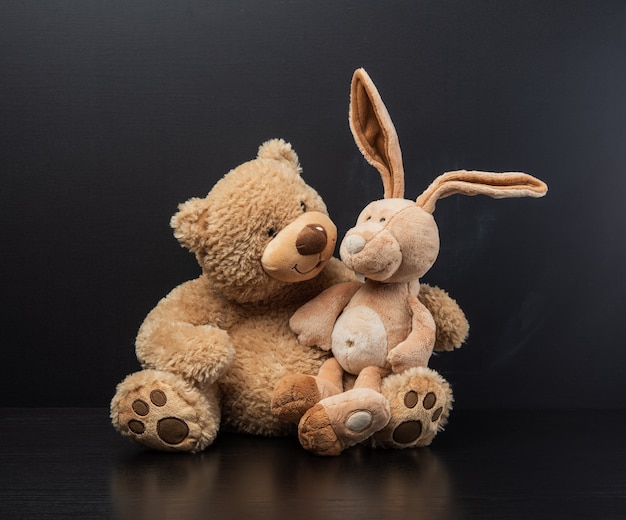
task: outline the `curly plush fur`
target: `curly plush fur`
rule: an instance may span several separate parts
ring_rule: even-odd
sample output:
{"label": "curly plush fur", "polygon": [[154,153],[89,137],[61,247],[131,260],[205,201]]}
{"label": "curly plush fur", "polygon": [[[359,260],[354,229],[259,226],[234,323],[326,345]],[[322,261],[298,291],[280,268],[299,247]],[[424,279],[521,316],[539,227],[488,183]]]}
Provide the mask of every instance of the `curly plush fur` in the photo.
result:
{"label": "curly plush fur", "polygon": [[[341,282],[354,281],[354,275],[332,256],[336,241],[336,231],[321,197],[303,180],[297,156],[289,144],[277,138],[262,144],[256,158],[237,167],[224,176],[204,198],[193,198],[180,205],[171,222],[175,236],[183,246],[195,254],[202,271],[200,276],[173,289],[145,318],[136,339],[136,350],[142,369],[120,382],[111,404],[112,423],[120,433],[150,449],[197,452],[211,445],[221,429],[263,435],[295,434],[295,426],[274,416],[270,407],[272,392],[280,378],[292,373],[316,374],[328,353],[300,344],[288,325],[290,317],[302,305],[326,289]],[[464,320],[463,314],[453,301],[442,293],[441,317],[453,323]]]}

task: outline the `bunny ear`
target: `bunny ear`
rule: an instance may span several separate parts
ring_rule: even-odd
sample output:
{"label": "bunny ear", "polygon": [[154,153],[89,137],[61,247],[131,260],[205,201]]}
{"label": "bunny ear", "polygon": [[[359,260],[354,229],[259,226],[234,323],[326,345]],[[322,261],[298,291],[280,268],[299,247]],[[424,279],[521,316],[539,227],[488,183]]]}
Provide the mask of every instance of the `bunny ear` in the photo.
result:
{"label": "bunny ear", "polygon": [[404,172],[402,162],[402,156],[396,131],[388,112],[373,82],[365,70],[361,68],[356,70],[353,76],[351,88],[349,121],[352,132],[357,145],[367,161],[379,171],[383,182],[385,198],[402,198],[404,194]]}
{"label": "bunny ear", "polygon": [[481,194],[496,198],[531,197],[543,197],[547,192],[547,187],[545,183],[538,179],[527,174],[514,172],[498,173],[460,170],[442,174],[418,197],[416,204],[429,213],[433,213],[437,200],[454,194],[475,195]]}

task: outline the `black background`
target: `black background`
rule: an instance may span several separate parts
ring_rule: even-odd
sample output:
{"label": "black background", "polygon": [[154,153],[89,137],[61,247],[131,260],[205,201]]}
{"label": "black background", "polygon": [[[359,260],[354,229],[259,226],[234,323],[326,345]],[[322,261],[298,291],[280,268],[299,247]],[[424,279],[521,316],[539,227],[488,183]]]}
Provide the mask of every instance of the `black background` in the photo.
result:
{"label": "black background", "polygon": [[626,403],[626,268],[626,175],[626,3],[622,1],[325,1],[229,1],[97,0],[34,2],[4,0],[0,8],[0,193],[2,253],[2,367],[1,406],[107,406],[120,379],[138,368],[133,349],[134,334],[147,312],[174,286],[200,273],[193,256],[178,246],[167,223],[180,201],[205,194],[227,170],[253,157],[260,142],[278,136],[291,142],[299,155],[306,179],[322,194],[341,234],[351,226],[363,205],[383,194],[378,176],[357,151],[347,124],[349,83],[355,67],[365,66],[377,85],[395,123],[404,155],[408,197],[415,198],[436,175],[455,168],[526,171],[543,179],[551,187],[547,198],[511,200],[455,197],[441,202],[435,214],[443,238],[440,258],[424,280],[447,289],[461,304],[471,323],[470,341],[459,352],[439,355],[432,363],[454,386],[457,408],[623,408]]}

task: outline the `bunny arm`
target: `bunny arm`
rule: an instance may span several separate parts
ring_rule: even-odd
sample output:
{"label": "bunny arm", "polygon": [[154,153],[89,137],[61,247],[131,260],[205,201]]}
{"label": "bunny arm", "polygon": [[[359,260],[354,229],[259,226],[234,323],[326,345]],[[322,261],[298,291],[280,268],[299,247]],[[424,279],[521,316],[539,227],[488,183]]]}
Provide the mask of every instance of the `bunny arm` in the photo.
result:
{"label": "bunny arm", "polygon": [[230,364],[234,356],[234,349],[228,333],[213,322],[226,321],[226,316],[220,316],[224,307],[213,294],[206,279],[200,278],[182,284],[174,289],[156,305],[146,317],[139,330],[136,341],[136,350],[137,356],[143,367],[180,373],[183,377],[203,383],[212,383],[221,375]]}
{"label": "bunny arm", "polygon": [[304,346],[316,346],[325,351],[331,350],[331,339],[333,328],[338,317],[357,291],[364,285],[360,281],[340,283],[330,287],[302,306],[291,317],[289,324],[292,330],[298,337],[298,341]]}
{"label": "bunny arm", "polygon": [[393,373],[400,373],[410,368],[427,366],[435,344],[436,334],[436,327],[434,319],[426,307],[419,301],[417,297],[410,295],[407,300],[411,314],[411,331],[406,339],[390,350],[387,359],[391,365]]}

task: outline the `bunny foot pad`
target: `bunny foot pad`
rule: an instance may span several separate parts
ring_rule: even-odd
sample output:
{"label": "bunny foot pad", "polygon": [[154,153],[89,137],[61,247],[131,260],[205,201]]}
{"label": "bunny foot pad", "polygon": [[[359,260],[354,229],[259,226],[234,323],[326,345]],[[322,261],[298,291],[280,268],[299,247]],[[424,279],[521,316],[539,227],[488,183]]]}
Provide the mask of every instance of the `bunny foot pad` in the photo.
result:
{"label": "bunny foot pad", "polygon": [[372,440],[373,445],[377,447],[398,448],[407,448],[427,446],[445,425],[451,409],[453,400],[452,394],[449,384],[438,374],[431,369],[419,367],[408,370],[400,374],[394,374],[387,377],[383,380],[382,393],[389,401],[391,412],[391,420],[383,429],[375,434]]}
{"label": "bunny foot pad", "polygon": [[146,382],[147,371],[134,374],[122,382],[112,403],[112,418],[114,426],[125,436],[148,448],[163,451],[175,451],[196,452],[205,448],[213,439],[215,434],[207,435],[210,424],[214,421],[208,413],[211,407],[206,404],[202,406],[203,396],[196,390],[188,387],[183,390],[176,388],[177,379],[169,382],[160,379],[149,377]]}

